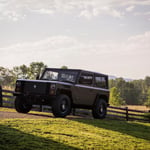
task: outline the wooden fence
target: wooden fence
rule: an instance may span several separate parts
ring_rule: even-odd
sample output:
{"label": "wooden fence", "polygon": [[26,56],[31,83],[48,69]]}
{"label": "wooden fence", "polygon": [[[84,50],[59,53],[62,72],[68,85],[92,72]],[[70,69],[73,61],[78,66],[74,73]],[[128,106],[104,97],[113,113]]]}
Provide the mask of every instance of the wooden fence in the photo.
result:
{"label": "wooden fence", "polygon": [[150,122],[150,111],[146,111],[136,110],[130,109],[127,107],[122,108],[120,107],[109,106],[108,109],[108,117],[114,118],[118,118],[123,119],[128,121],[131,120],[147,121]]}
{"label": "wooden fence", "polygon": [[2,106],[2,87],[0,85],[0,106]]}
{"label": "wooden fence", "polygon": [[14,107],[14,99],[13,92],[15,91],[1,89],[0,92],[0,106],[3,107],[3,106],[10,107]]}
{"label": "wooden fence", "polygon": [[[131,120],[136,120],[150,122],[150,111],[142,111],[129,109],[128,107],[123,107],[125,108],[110,106],[108,108],[107,118],[115,119],[120,118],[118,119],[128,120],[126,121]],[[14,99],[13,92],[15,91],[5,90],[0,88],[0,107],[14,107]],[[73,110],[73,115],[80,115],[89,116],[91,115],[91,111],[90,110],[74,109]],[[37,110],[42,111],[44,111],[44,108],[50,109],[50,107],[46,106],[39,105],[41,106],[34,105],[34,109],[36,107],[40,108]]]}

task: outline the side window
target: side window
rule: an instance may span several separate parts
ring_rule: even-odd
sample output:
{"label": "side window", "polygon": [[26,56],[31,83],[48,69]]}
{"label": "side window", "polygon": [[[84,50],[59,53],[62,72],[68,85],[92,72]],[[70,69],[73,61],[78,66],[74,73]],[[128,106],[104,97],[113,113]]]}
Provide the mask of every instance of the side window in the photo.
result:
{"label": "side window", "polygon": [[66,81],[71,82],[75,82],[76,76],[72,74],[66,73],[61,73],[60,76],[60,81],[61,81],[68,82]]}
{"label": "side window", "polygon": [[107,88],[107,77],[103,76],[95,76],[95,86],[98,87],[103,88]]}
{"label": "side window", "polygon": [[79,84],[87,85],[91,86],[93,82],[93,74],[87,73],[85,72],[81,74],[79,80]]}

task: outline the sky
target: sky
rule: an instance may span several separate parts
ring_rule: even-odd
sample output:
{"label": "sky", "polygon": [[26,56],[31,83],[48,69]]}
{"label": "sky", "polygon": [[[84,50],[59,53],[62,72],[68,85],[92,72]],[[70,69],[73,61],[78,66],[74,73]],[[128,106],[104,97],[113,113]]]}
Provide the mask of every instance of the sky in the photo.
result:
{"label": "sky", "polygon": [[64,65],[75,69],[82,69],[104,73],[110,75],[135,79],[143,79],[147,76],[150,76],[150,0],[70,0],[0,0],[0,66],[11,68],[25,64],[28,65],[32,62],[43,62],[50,67],[60,67]]}

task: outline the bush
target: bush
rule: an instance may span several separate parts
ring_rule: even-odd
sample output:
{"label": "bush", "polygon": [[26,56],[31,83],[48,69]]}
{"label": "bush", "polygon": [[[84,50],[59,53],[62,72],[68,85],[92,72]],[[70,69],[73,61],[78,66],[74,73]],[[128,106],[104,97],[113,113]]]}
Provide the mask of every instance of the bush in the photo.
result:
{"label": "bush", "polygon": [[145,113],[144,116],[144,118],[149,120],[150,123],[150,111],[149,113]]}

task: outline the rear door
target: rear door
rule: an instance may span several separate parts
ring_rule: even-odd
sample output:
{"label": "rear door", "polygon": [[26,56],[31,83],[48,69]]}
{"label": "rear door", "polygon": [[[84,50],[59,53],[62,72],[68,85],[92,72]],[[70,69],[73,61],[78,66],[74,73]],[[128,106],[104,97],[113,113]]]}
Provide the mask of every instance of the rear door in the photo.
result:
{"label": "rear door", "polygon": [[75,86],[74,85],[73,96],[75,98],[74,101],[75,104],[80,105],[86,105],[88,106],[93,104],[93,84],[94,74],[92,73],[87,72],[83,71],[85,72],[81,72],[79,79],[79,80]]}

